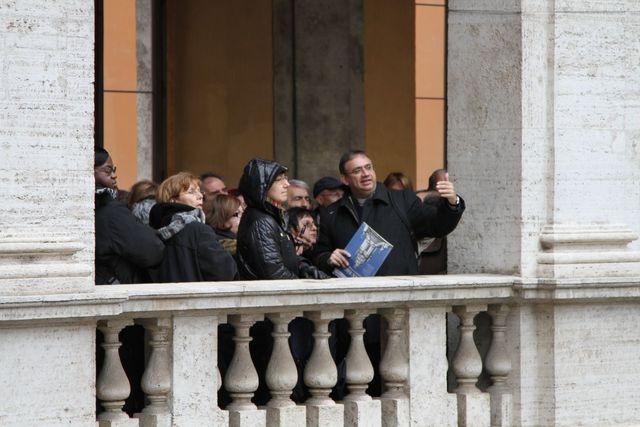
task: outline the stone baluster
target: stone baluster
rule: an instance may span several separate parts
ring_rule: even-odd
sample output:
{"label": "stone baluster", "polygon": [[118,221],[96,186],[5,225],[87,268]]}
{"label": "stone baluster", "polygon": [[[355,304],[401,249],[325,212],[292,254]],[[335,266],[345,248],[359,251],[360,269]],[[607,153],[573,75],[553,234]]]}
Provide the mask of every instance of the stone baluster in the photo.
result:
{"label": "stone baluster", "polygon": [[489,389],[491,404],[491,425],[497,427],[508,426],[512,424],[511,417],[511,413],[512,397],[508,389],[506,382],[511,371],[511,362],[506,345],[506,321],[509,311],[509,307],[505,304],[495,304],[489,306],[488,312],[492,319],[492,342],[485,361],[485,366],[491,378],[493,384]]}
{"label": "stone baluster", "polygon": [[379,426],[381,422],[381,405],[379,400],[373,400],[366,392],[367,387],[374,377],[374,370],[366,350],[363,338],[365,331],[363,324],[364,319],[371,313],[367,310],[345,310],[345,317],[349,322],[350,326],[349,331],[351,342],[346,358],[346,382],[349,393],[344,400],[345,410],[344,426]]}
{"label": "stone baluster", "polygon": [[263,319],[264,316],[242,314],[228,316],[229,322],[234,328],[234,337],[235,347],[234,354],[224,379],[224,384],[233,401],[226,407],[229,412],[229,423],[231,427],[264,425],[266,421],[266,414],[264,410],[258,410],[255,404],[250,401],[259,385],[259,378],[251,358],[249,344],[252,340],[249,330],[254,323]]}
{"label": "stone baluster", "polygon": [[266,382],[272,397],[267,406],[267,427],[302,425],[306,424],[306,412],[304,406],[296,406],[290,397],[298,379],[298,372],[290,349],[288,325],[295,317],[301,316],[302,312],[296,313],[290,312],[286,313],[271,313],[266,315],[274,325],[272,334],[273,340],[273,348],[266,372]]}
{"label": "stone baluster", "polygon": [[475,329],[474,318],[481,311],[486,310],[486,306],[482,305],[455,306],[453,310],[460,319],[460,342],[452,362],[454,372],[458,385],[456,391],[458,399],[458,426],[486,426],[490,424],[490,408],[488,395],[480,391],[475,385],[482,370],[482,360],[474,341],[473,334]]}
{"label": "stone baluster", "polygon": [[344,410],[343,405],[338,405],[328,396],[337,382],[337,367],[331,355],[328,342],[330,335],[328,328],[330,320],[343,317],[343,311],[335,310],[324,310],[320,311],[305,312],[305,316],[314,323],[314,346],[304,371],[304,382],[309,388],[311,396],[306,402],[307,410],[307,427],[317,427],[342,426],[344,422]]}
{"label": "stone baluster", "polygon": [[97,416],[99,427],[132,426],[138,426],[138,421],[129,418],[122,408],[131,391],[130,384],[122,365],[119,353],[120,343],[118,333],[125,327],[134,323],[130,320],[103,320],[98,322],[98,328],[104,335],[102,346],[104,350],[104,357],[103,364],[96,382],[96,394],[104,410]]}
{"label": "stone baluster", "polygon": [[171,390],[171,377],[169,348],[170,344],[169,340],[171,321],[167,318],[160,318],[156,319],[140,319],[136,323],[141,324],[150,335],[149,346],[149,358],[141,382],[141,386],[149,402],[142,412],[134,416],[140,420],[140,427],[152,427],[171,426],[171,414],[168,402],[168,396]]}
{"label": "stone baluster", "polygon": [[407,397],[404,390],[405,385],[408,378],[408,370],[409,364],[405,346],[404,335],[404,323],[406,311],[403,309],[383,309],[379,312],[387,321],[388,325],[387,332],[387,342],[385,350],[380,363],[380,372],[385,388],[382,398],[403,399]]}
{"label": "stone baluster", "polygon": [[391,427],[406,425],[409,419],[409,401],[404,388],[408,379],[409,369],[409,364],[404,333],[406,310],[399,308],[378,309],[379,314],[387,321],[386,334],[386,345],[380,363],[379,368],[384,387],[384,391],[381,397],[382,425]]}

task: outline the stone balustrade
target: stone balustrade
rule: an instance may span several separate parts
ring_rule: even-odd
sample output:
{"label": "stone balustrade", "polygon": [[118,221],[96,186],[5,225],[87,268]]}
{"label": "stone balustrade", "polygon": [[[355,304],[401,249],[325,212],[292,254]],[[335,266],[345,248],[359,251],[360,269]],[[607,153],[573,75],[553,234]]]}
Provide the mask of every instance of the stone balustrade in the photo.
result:
{"label": "stone balustrade", "polygon": [[[104,356],[96,384],[96,394],[102,408],[96,417],[100,427],[139,426],[228,425],[233,426],[310,426],[509,425],[510,401],[507,384],[510,368],[505,330],[508,307],[513,298],[513,278],[504,276],[433,277],[346,279],[319,281],[201,283],[99,287],[93,293],[51,297],[60,309],[41,312],[51,320],[86,322],[97,318],[97,327],[104,335]],[[124,327],[134,323],[144,326],[146,333],[146,365],[141,383],[147,402],[144,409],[130,417],[122,408],[132,389],[118,354],[121,345],[118,335]],[[313,348],[300,377],[311,395],[305,402],[293,402],[291,395],[299,377],[289,344],[289,323],[302,316],[313,323]],[[256,406],[255,399],[261,376],[250,351],[251,327],[266,319],[273,325],[269,338],[273,344],[263,376],[271,398],[264,405]],[[336,334],[328,325],[336,319],[346,319],[350,343],[346,352],[344,379],[347,392],[342,401],[335,401],[330,393],[340,377],[329,343]],[[493,342],[484,364],[494,384],[485,393],[475,386],[484,365],[473,339],[475,315],[486,310],[492,317]],[[454,394],[447,392],[446,331],[446,313],[454,313],[460,317],[460,342],[451,366],[459,384]],[[233,357],[222,379],[218,368],[218,325],[227,323],[233,327]],[[363,338],[365,334],[380,333],[382,348],[379,364],[372,363]],[[367,391],[376,371],[381,375],[382,393],[371,396]],[[367,330],[365,319],[372,314],[380,314],[381,330]],[[226,407],[219,407],[217,391],[222,385],[232,400]]]}

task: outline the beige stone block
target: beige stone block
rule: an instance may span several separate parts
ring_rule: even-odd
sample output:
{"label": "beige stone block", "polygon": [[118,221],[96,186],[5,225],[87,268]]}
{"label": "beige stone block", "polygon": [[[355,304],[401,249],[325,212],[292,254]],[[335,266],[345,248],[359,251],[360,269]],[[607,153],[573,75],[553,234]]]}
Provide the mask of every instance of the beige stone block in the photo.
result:
{"label": "beige stone block", "polygon": [[267,427],[293,427],[304,426],[306,423],[306,407],[302,405],[294,406],[282,408],[266,408],[267,415],[266,416],[266,423]]}
{"label": "beige stone block", "polygon": [[410,414],[409,399],[380,399],[381,405],[381,423],[382,427],[402,427],[410,425]]}
{"label": "beige stone block", "polygon": [[458,427],[486,427],[490,425],[490,399],[489,394],[483,393],[479,392],[477,393],[468,393],[458,394]]}
{"label": "beige stone block", "polygon": [[344,423],[344,406],[340,403],[335,405],[308,406],[306,411],[307,415],[307,427],[342,427]]}
{"label": "beige stone block", "polygon": [[344,401],[344,427],[357,427],[361,426],[374,427],[381,427],[381,420],[382,416],[381,411],[381,402],[378,400],[370,400],[366,401]]}
{"label": "beige stone block", "polygon": [[490,398],[491,404],[491,427],[507,427],[513,425],[512,414],[513,399],[511,393],[504,393],[500,391],[491,392]]}
{"label": "beige stone block", "polygon": [[172,418],[171,414],[151,414],[139,413],[134,415],[134,419],[135,418],[139,420],[139,427],[172,427]]}
{"label": "beige stone block", "polygon": [[134,418],[123,418],[116,420],[101,420],[96,422],[97,427],[139,427],[139,420]]}
{"label": "beige stone block", "polygon": [[229,427],[257,427],[266,426],[266,411],[261,409],[256,410],[229,411]]}

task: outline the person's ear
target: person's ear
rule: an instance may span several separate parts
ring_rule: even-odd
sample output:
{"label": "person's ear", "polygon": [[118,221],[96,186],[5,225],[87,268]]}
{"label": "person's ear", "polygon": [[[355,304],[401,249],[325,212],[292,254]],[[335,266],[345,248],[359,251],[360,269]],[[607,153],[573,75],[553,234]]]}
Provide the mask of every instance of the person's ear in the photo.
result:
{"label": "person's ear", "polygon": [[346,180],[346,176],[342,174],[341,174],[340,178],[342,183],[343,183],[343,184],[348,186],[348,181]]}

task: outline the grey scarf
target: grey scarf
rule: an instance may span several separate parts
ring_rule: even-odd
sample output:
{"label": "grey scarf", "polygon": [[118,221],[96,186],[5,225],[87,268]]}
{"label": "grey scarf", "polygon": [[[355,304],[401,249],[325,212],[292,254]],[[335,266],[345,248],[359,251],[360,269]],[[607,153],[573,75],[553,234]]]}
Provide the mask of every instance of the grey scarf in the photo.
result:
{"label": "grey scarf", "polygon": [[165,241],[176,235],[188,224],[195,221],[202,223],[205,223],[205,216],[202,210],[195,208],[193,210],[184,212],[179,212],[173,215],[170,224],[157,230],[157,231],[161,238]]}
{"label": "grey scarf", "polygon": [[148,198],[150,199],[145,199],[133,204],[131,210],[133,215],[141,221],[144,225],[149,225],[149,216],[151,208],[157,203],[154,198]]}

